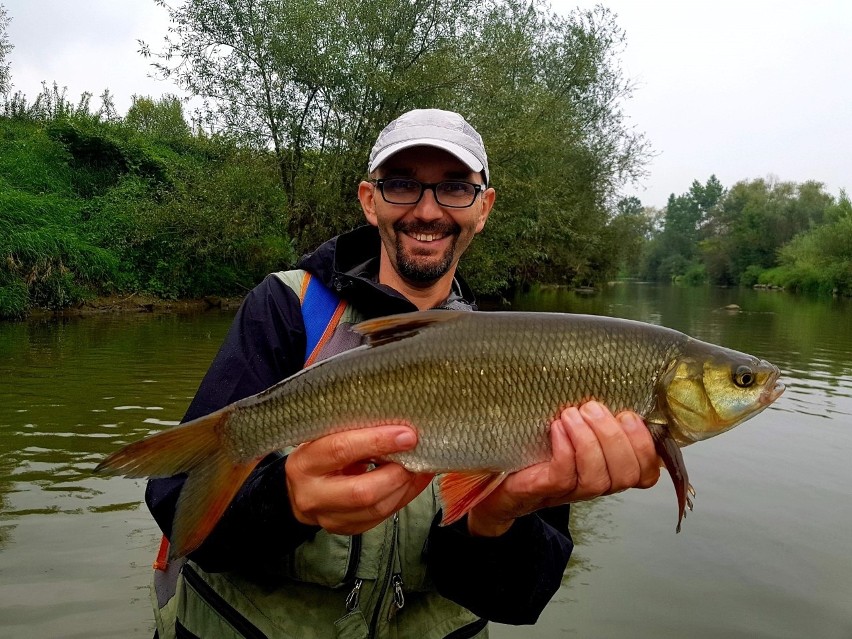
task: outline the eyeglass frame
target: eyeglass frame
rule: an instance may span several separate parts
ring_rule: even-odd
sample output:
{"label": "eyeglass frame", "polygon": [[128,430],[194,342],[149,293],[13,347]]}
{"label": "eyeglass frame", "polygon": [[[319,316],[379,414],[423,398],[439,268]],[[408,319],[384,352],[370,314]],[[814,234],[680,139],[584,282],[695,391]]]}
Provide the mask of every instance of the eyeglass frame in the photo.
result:
{"label": "eyeglass frame", "polygon": [[[384,201],[390,204],[400,206],[412,206],[417,205],[427,190],[431,190],[437,204],[449,208],[455,208],[460,209],[469,208],[474,205],[478,196],[487,189],[487,185],[474,183],[464,180],[444,180],[434,183],[425,183],[413,178],[396,177],[394,178],[381,178],[369,180],[373,185],[378,187]],[[421,186],[420,193],[415,201],[402,203],[389,201],[385,194],[384,189],[384,182],[395,179],[407,180],[418,183]],[[470,203],[462,206],[442,203],[438,198],[437,186],[445,183],[458,183],[470,185],[474,188],[474,194]]]}

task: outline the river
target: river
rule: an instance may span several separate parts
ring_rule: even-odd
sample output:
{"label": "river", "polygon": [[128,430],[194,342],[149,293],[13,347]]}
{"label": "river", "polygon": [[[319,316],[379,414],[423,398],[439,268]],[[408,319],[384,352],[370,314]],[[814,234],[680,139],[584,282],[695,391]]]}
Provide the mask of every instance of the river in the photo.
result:
{"label": "river", "polygon": [[[781,366],[787,391],[774,406],[730,433],[685,449],[684,457],[697,493],[695,508],[675,535],[676,503],[670,480],[664,475],[656,487],[597,500],[575,507],[573,530],[577,547],[562,587],[533,628],[492,627],[496,639],[569,637],[586,638],[852,638],[852,302],[841,300],[813,300],[767,291],[656,286],[632,283],[615,285],[596,295],[582,295],[560,289],[545,289],[510,300],[513,309],[579,312],[634,318],[678,329],[705,340],[760,355]],[[229,325],[232,313],[209,312],[201,314],[126,314],[0,324],[0,637],[151,637],[152,629],[148,590],[151,563],[160,535],[142,503],[144,481],[92,476],[93,465],[120,445],[178,422]]]}

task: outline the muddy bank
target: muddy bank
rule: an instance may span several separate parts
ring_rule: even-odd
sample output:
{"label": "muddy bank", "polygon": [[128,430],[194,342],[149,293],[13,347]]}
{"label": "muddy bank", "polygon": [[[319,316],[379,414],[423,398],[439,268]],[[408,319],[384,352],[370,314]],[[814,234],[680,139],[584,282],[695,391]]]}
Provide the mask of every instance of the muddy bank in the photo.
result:
{"label": "muddy bank", "polygon": [[84,301],[72,307],[56,311],[45,309],[31,309],[26,318],[69,317],[77,317],[113,313],[186,313],[201,312],[214,309],[221,310],[236,310],[242,301],[242,297],[228,297],[208,296],[196,299],[168,300],[140,294],[100,297]]}

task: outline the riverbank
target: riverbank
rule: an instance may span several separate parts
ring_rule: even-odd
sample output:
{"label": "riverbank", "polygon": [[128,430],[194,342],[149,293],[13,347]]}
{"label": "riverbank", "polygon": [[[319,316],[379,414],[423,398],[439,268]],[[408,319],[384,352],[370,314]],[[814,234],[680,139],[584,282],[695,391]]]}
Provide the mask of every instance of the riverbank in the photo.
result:
{"label": "riverbank", "polygon": [[73,306],[58,310],[39,308],[30,309],[24,319],[34,319],[80,317],[119,313],[190,313],[211,310],[236,310],[242,302],[242,297],[205,296],[201,298],[170,300],[142,294],[120,295],[98,297],[82,301]]}

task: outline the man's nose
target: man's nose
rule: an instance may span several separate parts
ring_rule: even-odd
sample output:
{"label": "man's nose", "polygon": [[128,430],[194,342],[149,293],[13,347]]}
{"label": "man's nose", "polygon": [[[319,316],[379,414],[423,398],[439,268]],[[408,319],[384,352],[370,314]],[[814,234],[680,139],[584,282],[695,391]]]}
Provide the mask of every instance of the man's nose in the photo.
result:
{"label": "man's nose", "polygon": [[417,218],[430,221],[440,219],[444,214],[444,210],[438,203],[435,197],[435,192],[431,189],[425,189],[421,198],[414,210],[414,214]]}

